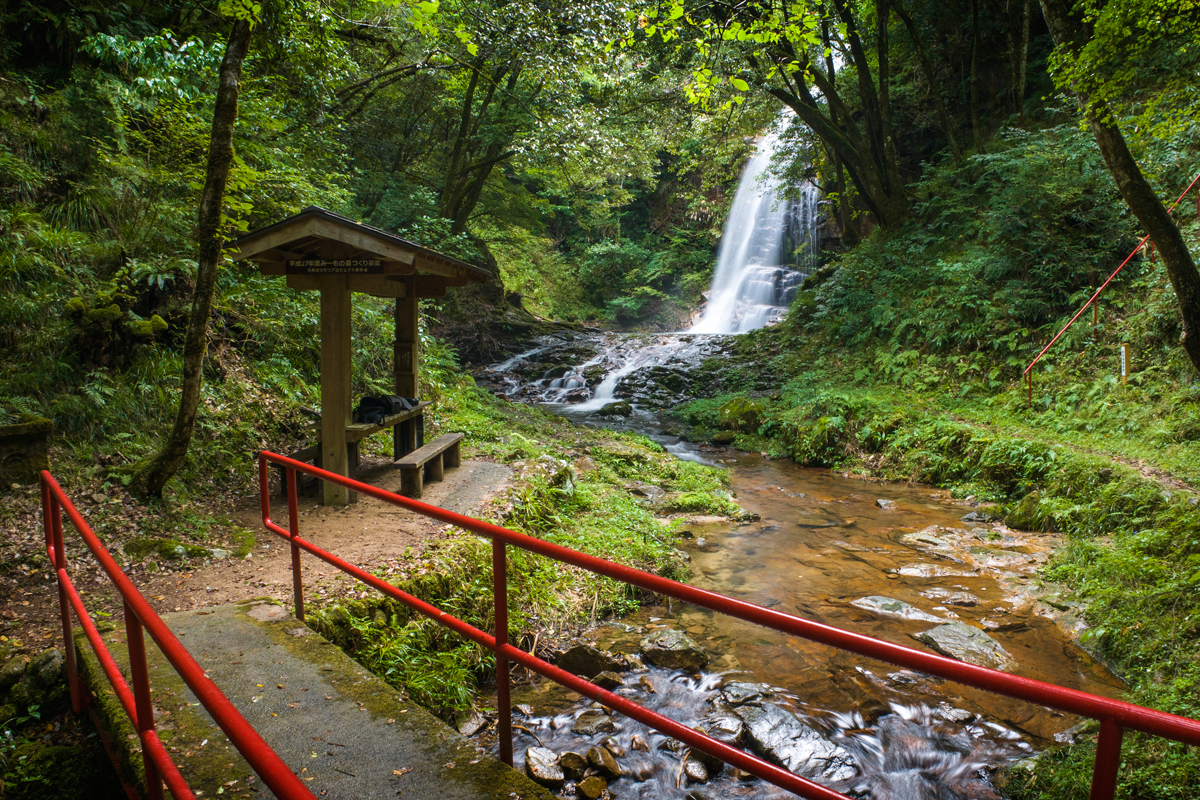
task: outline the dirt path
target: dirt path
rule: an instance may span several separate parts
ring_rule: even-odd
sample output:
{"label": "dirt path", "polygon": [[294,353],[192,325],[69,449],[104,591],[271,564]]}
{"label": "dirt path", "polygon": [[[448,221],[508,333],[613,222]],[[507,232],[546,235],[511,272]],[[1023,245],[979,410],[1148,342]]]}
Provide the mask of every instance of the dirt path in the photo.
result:
{"label": "dirt path", "polygon": [[[214,559],[174,567],[151,559],[131,564],[125,571],[158,613],[179,611],[267,596],[291,605],[292,593],[290,550],[281,539],[263,530],[257,495],[234,499],[225,511],[241,526],[254,532],[254,544],[247,557]],[[302,497],[299,509],[301,536],[372,573],[387,576],[421,553],[428,541],[443,537],[448,526],[366,496],[347,508],[320,507],[312,497]],[[0,614],[5,640],[17,638],[30,653],[62,644],[56,585],[45,555],[37,488],[13,490],[13,514],[3,530],[6,555],[23,555],[27,563],[0,578]],[[447,471],[444,481],[427,485],[422,501],[462,513],[478,513],[507,486],[512,472],[505,465],[484,461],[465,461],[460,468]],[[69,528],[66,533],[71,575],[97,620],[120,621],[121,603],[107,578],[84,552],[82,544]],[[310,555],[302,555],[306,601],[313,607],[325,599],[366,595],[371,591]],[[383,460],[364,464],[359,480],[393,491],[399,491],[400,473]],[[128,502],[127,530],[102,535],[109,544],[137,536],[140,511]],[[280,496],[273,498],[273,517],[286,525],[287,507]],[[89,520],[88,501],[78,501],[82,515]]]}

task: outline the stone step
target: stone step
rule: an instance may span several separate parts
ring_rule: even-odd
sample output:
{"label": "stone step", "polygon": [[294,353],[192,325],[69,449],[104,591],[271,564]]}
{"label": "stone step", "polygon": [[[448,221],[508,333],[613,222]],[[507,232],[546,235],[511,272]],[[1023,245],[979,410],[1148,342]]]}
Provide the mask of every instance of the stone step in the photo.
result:
{"label": "stone step", "polygon": [[[271,601],[255,601],[164,615],[165,621],[221,690],[317,797],[327,800],[381,798],[552,800],[548,791],[481,750],[422,707],[410,701]],[[198,798],[274,798],[155,647],[148,644],[148,660],[159,734]],[[110,735],[128,758],[125,778],[141,784],[139,742],[85,641],[79,638],[83,667]],[[128,676],[124,629],[104,634],[111,651]]]}

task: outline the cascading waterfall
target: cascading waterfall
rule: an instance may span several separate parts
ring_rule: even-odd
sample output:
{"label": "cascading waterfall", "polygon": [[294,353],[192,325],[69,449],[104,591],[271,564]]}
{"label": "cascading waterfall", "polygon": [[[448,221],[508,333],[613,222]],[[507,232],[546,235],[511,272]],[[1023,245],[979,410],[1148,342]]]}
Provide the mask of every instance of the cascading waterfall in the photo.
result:
{"label": "cascading waterfall", "polygon": [[807,181],[799,189],[799,197],[792,201],[780,196],[781,181],[768,170],[779,144],[779,130],[791,116],[785,113],[778,118],[775,127],[761,138],[755,153],[743,172],[722,238],[708,304],[701,320],[688,331],[694,333],[733,334],[761,328],[782,316],[801,282],[816,267],[819,249],[818,187]]}

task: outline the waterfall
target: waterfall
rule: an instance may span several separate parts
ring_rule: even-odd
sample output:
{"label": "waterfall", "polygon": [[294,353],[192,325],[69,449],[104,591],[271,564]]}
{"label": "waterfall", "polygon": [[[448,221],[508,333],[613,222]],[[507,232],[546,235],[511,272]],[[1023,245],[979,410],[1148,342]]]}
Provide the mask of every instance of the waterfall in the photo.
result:
{"label": "waterfall", "polygon": [[801,185],[798,199],[790,200],[778,196],[782,182],[767,171],[779,145],[779,130],[791,115],[785,112],[777,119],[775,127],[760,139],[755,153],[743,171],[722,237],[708,303],[703,316],[688,332],[726,334],[753,330],[774,322],[784,314],[802,280],[815,269],[819,251],[818,187],[807,181]]}

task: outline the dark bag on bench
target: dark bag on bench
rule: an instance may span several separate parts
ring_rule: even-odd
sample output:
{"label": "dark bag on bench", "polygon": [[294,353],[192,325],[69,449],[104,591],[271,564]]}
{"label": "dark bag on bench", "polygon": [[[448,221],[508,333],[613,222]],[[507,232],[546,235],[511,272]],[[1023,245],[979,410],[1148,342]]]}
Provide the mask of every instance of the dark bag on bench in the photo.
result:
{"label": "dark bag on bench", "polygon": [[392,395],[385,396],[367,396],[363,397],[354,412],[354,420],[359,423],[372,424],[381,424],[386,417],[414,408],[419,400]]}

